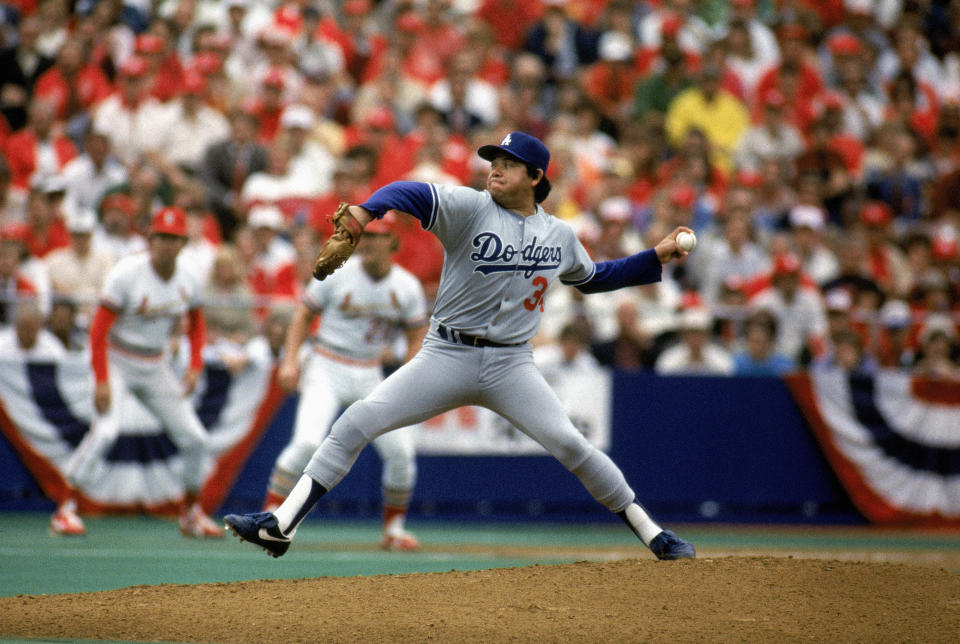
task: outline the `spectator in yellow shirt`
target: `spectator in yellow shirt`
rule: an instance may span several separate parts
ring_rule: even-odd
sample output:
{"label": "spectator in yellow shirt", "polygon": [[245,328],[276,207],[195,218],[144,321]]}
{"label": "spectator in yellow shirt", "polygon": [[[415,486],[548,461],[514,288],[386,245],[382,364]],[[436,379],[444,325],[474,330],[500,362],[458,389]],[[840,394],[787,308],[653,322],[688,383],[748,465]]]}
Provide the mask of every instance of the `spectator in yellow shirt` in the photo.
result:
{"label": "spectator in yellow shirt", "polygon": [[745,105],[734,95],[720,87],[720,69],[714,65],[706,64],[702,70],[700,83],[681,92],[670,105],[666,114],[666,129],[671,142],[678,147],[691,129],[698,129],[704,132],[711,145],[714,163],[728,176],[732,168],[732,154],[743,134],[750,125],[749,113]]}

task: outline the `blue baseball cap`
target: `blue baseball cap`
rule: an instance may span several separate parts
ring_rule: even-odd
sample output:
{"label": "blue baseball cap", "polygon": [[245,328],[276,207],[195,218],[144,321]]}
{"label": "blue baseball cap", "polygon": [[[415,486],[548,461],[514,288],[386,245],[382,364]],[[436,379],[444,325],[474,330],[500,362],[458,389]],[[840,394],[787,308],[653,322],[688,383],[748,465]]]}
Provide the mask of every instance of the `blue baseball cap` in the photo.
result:
{"label": "blue baseball cap", "polygon": [[550,153],[544,144],[535,137],[520,131],[513,131],[503,138],[499,145],[486,145],[478,148],[478,155],[485,160],[492,161],[499,153],[504,153],[521,161],[530,164],[546,173],[550,158]]}

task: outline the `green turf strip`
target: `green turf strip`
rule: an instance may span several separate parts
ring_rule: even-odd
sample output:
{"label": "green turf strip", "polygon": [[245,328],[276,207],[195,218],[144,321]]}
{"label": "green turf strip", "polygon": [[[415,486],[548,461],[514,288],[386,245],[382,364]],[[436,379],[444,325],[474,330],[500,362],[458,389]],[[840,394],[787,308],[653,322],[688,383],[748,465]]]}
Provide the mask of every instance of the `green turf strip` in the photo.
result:
{"label": "green turf strip", "polygon": [[[410,525],[425,546],[419,553],[391,553],[377,549],[381,526],[376,521],[310,520],[302,525],[288,554],[275,560],[259,549],[230,537],[219,540],[197,540],[181,537],[175,522],[144,517],[87,518],[88,536],[76,538],[49,536],[47,514],[0,513],[0,596],[96,591],[146,584],[188,584],[274,578],[301,578],[471,570],[596,559],[652,556],[618,520],[600,525],[411,521]],[[960,552],[960,535],[954,533],[796,527],[716,526],[702,524],[677,528],[682,535],[692,540],[701,552],[763,553],[770,550],[823,551],[871,551]]]}

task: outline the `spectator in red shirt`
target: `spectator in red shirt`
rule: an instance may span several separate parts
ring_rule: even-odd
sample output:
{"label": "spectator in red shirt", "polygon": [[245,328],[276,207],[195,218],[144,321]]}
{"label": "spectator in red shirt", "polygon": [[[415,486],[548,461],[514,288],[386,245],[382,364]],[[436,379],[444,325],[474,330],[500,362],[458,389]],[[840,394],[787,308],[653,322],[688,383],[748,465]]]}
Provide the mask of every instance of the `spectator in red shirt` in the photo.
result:
{"label": "spectator in red shirt", "polygon": [[77,153],[74,144],[60,132],[55,119],[56,115],[54,103],[36,99],[30,103],[27,127],[8,138],[5,147],[5,152],[12,175],[12,185],[16,188],[26,191],[35,172],[45,175],[58,173]]}
{"label": "spectator in red shirt", "polygon": [[481,22],[474,22],[468,26],[466,35],[467,43],[466,48],[476,53],[479,62],[477,73],[478,77],[496,87],[500,87],[508,80],[510,73],[510,66],[507,59],[506,54],[498,44],[489,26]]}
{"label": "spectator in red shirt", "polygon": [[[794,23],[789,23],[782,26],[779,32],[780,36],[781,58],[780,62],[767,68],[758,81],[755,96],[760,97],[766,96],[771,89],[777,89],[786,97],[793,113],[799,118],[804,114],[804,110],[810,111],[809,103],[823,91],[823,83],[817,65],[817,61],[809,46],[809,31],[801,25]],[[794,124],[804,130],[806,123],[794,119]],[[801,100],[805,106],[796,103]]]}
{"label": "spectator in red shirt", "polygon": [[342,29],[336,28],[328,22],[320,24],[324,35],[338,44],[343,52],[347,71],[355,83],[359,84],[373,77],[368,69],[371,65],[375,66],[380,57],[387,48],[387,39],[375,29],[368,17],[373,8],[370,0],[346,0],[342,7]]}
{"label": "spectator in red shirt", "polygon": [[150,83],[149,93],[162,102],[167,102],[179,94],[183,87],[184,69],[175,51],[170,49],[167,41],[163,36],[153,33],[144,33],[137,37],[135,43],[135,54],[141,56],[147,61],[149,69]]}
{"label": "spectator in red shirt", "polygon": [[285,76],[283,70],[279,68],[272,68],[263,76],[259,94],[249,103],[246,110],[256,118],[259,124],[258,140],[263,143],[269,143],[273,141],[280,128],[280,119],[285,106],[283,98],[285,86]]}
{"label": "spectator in red shirt", "polygon": [[35,96],[53,103],[58,120],[65,121],[88,109],[96,103],[110,95],[112,89],[109,81],[99,66],[88,62],[85,42],[78,38],[74,37],[68,39],[61,48],[54,66],[39,77],[35,89]]}
{"label": "spectator in red shirt", "polygon": [[524,44],[527,32],[540,18],[543,12],[543,7],[540,0],[483,0],[474,15],[482,22],[487,24],[499,44],[508,49],[513,50],[520,49]]}
{"label": "spectator in red shirt", "polygon": [[[424,84],[428,87],[444,78],[446,58],[434,47],[428,36],[429,27],[423,18],[415,11],[406,11],[398,16],[395,23],[394,42],[402,53],[404,69],[408,75]],[[367,69],[367,76],[376,72],[378,66],[372,65]]]}
{"label": "spectator in red shirt", "polygon": [[632,41],[621,32],[609,31],[602,35],[599,41],[599,61],[588,67],[582,79],[583,91],[591,98],[606,118],[615,123],[622,123],[628,115],[633,94],[636,76],[632,68],[634,54]]}
{"label": "spectator in red shirt", "polygon": [[[65,179],[59,175],[52,175],[43,178],[31,192],[31,198],[28,202],[26,221],[29,227],[25,242],[31,255],[41,259],[54,249],[70,246],[70,235],[65,223],[61,209],[67,186]],[[34,194],[37,194],[36,207],[32,207]]]}
{"label": "spectator in red shirt", "polygon": [[414,166],[414,148],[397,133],[395,118],[388,107],[380,105],[372,108],[358,119],[356,125],[347,129],[347,141],[349,146],[363,145],[372,149],[376,169],[373,184],[380,185],[397,180]]}

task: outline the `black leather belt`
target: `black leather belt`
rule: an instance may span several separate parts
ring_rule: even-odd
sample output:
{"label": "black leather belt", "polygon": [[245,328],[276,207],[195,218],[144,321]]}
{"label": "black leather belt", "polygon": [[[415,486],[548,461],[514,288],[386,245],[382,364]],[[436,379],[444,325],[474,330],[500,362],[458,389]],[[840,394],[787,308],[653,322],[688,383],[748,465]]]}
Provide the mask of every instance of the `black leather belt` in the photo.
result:
{"label": "black leather belt", "polygon": [[438,324],[437,331],[441,338],[448,341],[474,347],[510,347],[519,346],[525,343],[506,344],[491,341],[481,337],[472,335],[448,328],[441,324]]}

